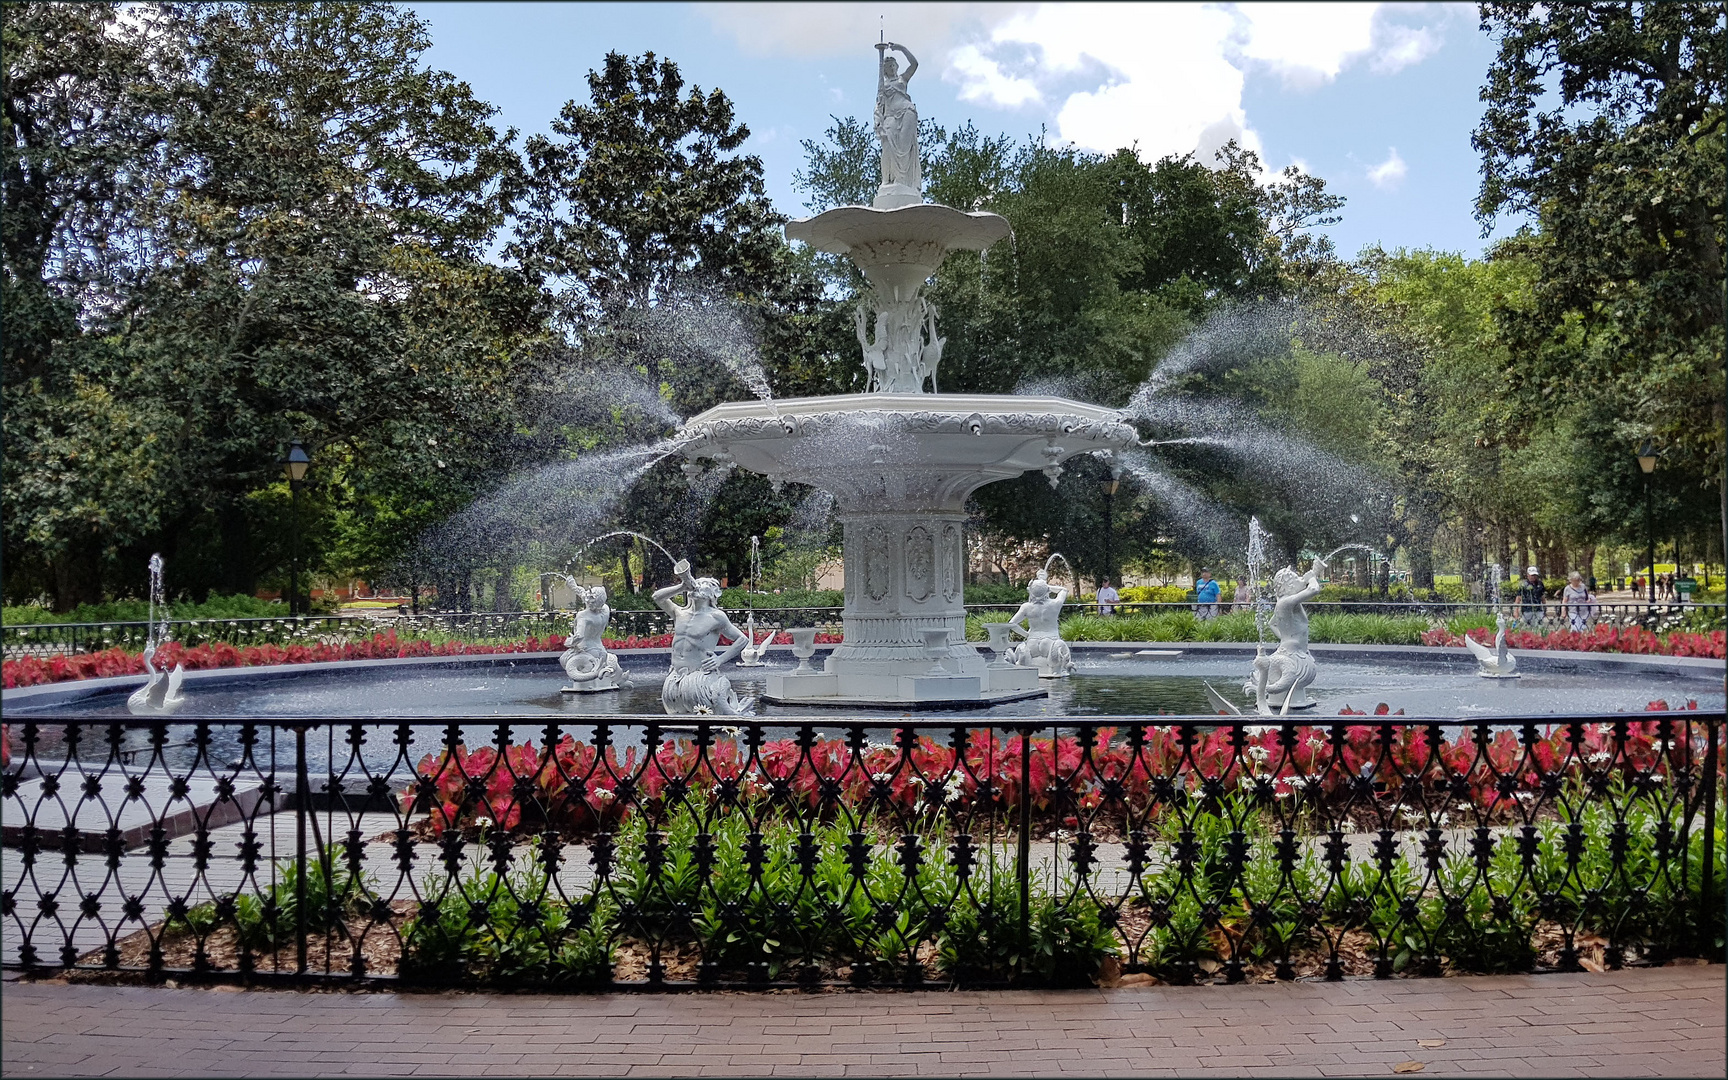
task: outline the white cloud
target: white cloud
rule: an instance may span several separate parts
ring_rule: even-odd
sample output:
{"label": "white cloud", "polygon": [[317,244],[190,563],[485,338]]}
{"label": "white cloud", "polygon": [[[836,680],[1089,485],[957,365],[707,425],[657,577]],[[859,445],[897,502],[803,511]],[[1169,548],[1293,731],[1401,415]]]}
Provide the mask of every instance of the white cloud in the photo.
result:
{"label": "white cloud", "polygon": [[950,54],[948,72],[962,85],[959,95],[963,101],[987,101],[993,104],[1012,108],[1043,99],[1036,84],[1025,78],[1009,75],[997,61],[984,57],[976,45],[968,44],[957,48]]}
{"label": "white cloud", "polygon": [[922,59],[937,59],[950,47],[956,27],[963,22],[977,27],[1008,17],[1028,4],[930,3],[699,3],[695,6],[716,28],[731,35],[741,49],[753,55],[786,55],[804,58],[843,55],[869,49],[885,33],[887,40],[900,42],[912,48]]}
{"label": "white cloud", "polygon": [[[1213,152],[1230,138],[1258,152],[1262,143],[1243,108],[1243,89],[1249,74],[1272,73],[1291,90],[1314,89],[1360,63],[1376,74],[1391,74],[1433,55],[1442,43],[1440,28],[1457,16],[1454,5],[1346,3],[1255,3],[1059,4],[698,4],[718,31],[730,35],[747,54],[811,57],[859,53],[876,41],[880,28],[917,51],[926,70],[956,84],[960,100],[1048,115],[1057,139],[1104,152],[1135,145],[1146,159],[1191,152],[1210,165]],[[1403,163],[1387,161],[1377,183],[1394,184],[1403,176]]]}
{"label": "white cloud", "polygon": [[1407,166],[1395,147],[1389,147],[1389,157],[1380,164],[1369,167],[1366,174],[1368,179],[1374,186],[1383,190],[1392,190],[1399,186],[1407,173]]}
{"label": "white cloud", "polygon": [[[1213,150],[1230,136],[1255,143],[1241,107],[1243,73],[1222,56],[1235,25],[1230,14],[1215,7],[1188,4],[1154,5],[1045,4],[1015,15],[993,27],[988,41],[976,44],[979,61],[1023,58],[1024,70],[1009,89],[1023,95],[1020,83],[1038,87],[1055,112],[1055,130],[1059,139],[1104,152],[1135,144],[1149,157],[1193,151],[1208,142]],[[978,64],[969,58],[969,67],[951,66],[943,77],[960,84],[961,96],[1010,108],[1019,102],[998,91],[998,84],[971,74]]]}
{"label": "white cloud", "polygon": [[1240,22],[1239,55],[1282,76],[1287,87],[1308,89],[1334,79],[1350,60],[1372,49],[1373,27],[1382,5],[1363,3],[1245,3],[1234,6]]}
{"label": "white cloud", "polygon": [[1442,43],[1441,34],[1429,27],[1410,27],[1392,24],[1384,24],[1379,44],[1369,67],[1375,74],[1393,74],[1402,69],[1419,63],[1438,51]]}

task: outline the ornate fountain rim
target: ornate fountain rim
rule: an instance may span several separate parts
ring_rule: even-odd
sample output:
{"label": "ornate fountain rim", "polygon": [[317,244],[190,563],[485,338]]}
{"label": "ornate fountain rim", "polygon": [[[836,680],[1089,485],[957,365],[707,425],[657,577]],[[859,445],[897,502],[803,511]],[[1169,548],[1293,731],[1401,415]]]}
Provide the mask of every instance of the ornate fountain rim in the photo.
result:
{"label": "ornate fountain rim", "polygon": [[945,433],[978,435],[1077,436],[1095,445],[1124,448],[1139,445],[1139,435],[1118,410],[1056,397],[1026,397],[1007,395],[864,394],[723,403],[689,420],[679,432],[687,453],[700,453],[703,443],[744,439],[795,438],[884,419],[906,433]]}

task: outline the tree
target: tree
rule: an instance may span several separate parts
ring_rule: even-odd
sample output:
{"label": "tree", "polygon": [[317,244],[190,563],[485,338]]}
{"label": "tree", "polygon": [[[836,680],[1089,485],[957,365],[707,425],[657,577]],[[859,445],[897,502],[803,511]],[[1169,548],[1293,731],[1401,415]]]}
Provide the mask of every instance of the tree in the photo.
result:
{"label": "tree", "polygon": [[[528,140],[515,240],[505,249],[541,287],[561,340],[561,362],[612,377],[632,373],[677,416],[687,417],[723,400],[771,391],[770,377],[795,386],[824,383],[831,360],[820,342],[838,331],[837,320],[818,309],[821,281],[809,257],[793,254],[779,230],[784,222],[767,199],[759,158],[737,152],[749,135],[724,93],[687,86],[675,63],[648,53],[636,59],[612,52],[588,77],[589,103],[567,102],[548,135]],[[695,490],[670,462],[654,468],[633,485],[618,513],[624,523],[701,557],[703,541],[710,541],[707,557],[738,566],[749,532],[702,527],[713,500],[753,499],[748,485],[709,483]],[[584,452],[641,439],[643,430],[607,432],[582,423],[564,452]],[[718,519],[739,520],[744,507],[720,506]],[[658,580],[671,570],[651,556],[649,579]]]}
{"label": "tree", "polygon": [[[69,21],[58,4],[9,8],[8,31],[29,46],[7,52],[8,206],[30,207],[24,221],[51,222],[8,238],[7,295],[53,296],[66,313],[53,333],[30,333],[34,345],[7,353],[6,426],[19,439],[6,461],[8,563],[47,566],[59,606],[98,598],[106,583],[123,589],[152,548],[174,560],[177,585],[250,590],[260,574],[273,575],[280,521],[254,511],[280,478],[276,460],[289,435],[305,438],[319,450],[322,506],[335,513],[354,494],[350,483],[375,467],[434,469],[441,458],[492,471],[509,438],[513,343],[532,313],[521,280],[481,259],[506,209],[499,191],[517,159],[465,85],[419,62],[429,42],[422,22],[398,9],[365,5],[171,5]],[[92,153],[61,154],[54,118],[76,113],[92,131]],[[93,91],[78,99],[61,74],[89,69]],[[78,249],[106,254],[79,262]]]}
{"label": "tree", "polygon": [[1539,228],[1522,231],[1497,252],[1531,260],[1538,283],[1528,307],[1505,309],[1499,316],[1512,358],[1508,387],[1529,410],[1545,409],[1552,401],[1600,399],[1615,405],[1614,430],[1626,456],[1647,435],[1666,448],[1665,467],[1716,489],[1723,528],[1728,530],[1728,478],[1724,474],[1724,74],[1728,59],[1727,19],[1721,5],[1690,3],[1564,4],[1490,3],[1481,6],[1482,28],[1498,38],[1498,52],[1481,95],[1488,106],[1474,137],[1484,176],[1476,209],[1486,228],[1500,212],[1534,213]]}

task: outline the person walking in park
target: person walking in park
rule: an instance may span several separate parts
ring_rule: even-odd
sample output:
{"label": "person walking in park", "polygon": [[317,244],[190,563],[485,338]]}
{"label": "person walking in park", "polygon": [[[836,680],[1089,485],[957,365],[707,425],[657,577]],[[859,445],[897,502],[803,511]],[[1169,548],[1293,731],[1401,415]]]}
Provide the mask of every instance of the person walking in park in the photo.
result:
{"label": "person walking in park", "polygon": [[1526,576],[1516,589],[1517,614],[1521,616],[1526,625],[1533,628],[1540,628],[1544,614],[1545,590],[1538,567],[1532,565],[1527,568]]}
{"label": "person walking in park", "polygon": [[1596,595],[1585,583],[1580,573],[1574,570],[1569,576],[1568,584],[1563,591],[1562,597],[1570,630],[1581,633],[1587,631],[1596,613]]}
{"label": "person walking in park", "polygon": [[1195,597],[1197,606],[1196,613],[1197,618],[1203,621],[1216,618],[1218,614],[1218,603],[1220,595],[1220,587],[1209,569],[1202,567],[1201,572],[1201,580],[1196,584]]}
{"label": "person walking in park", "polygon": [[1113,615],[1114,607],[1119,601],[1119,594],[1108,578],[1100,580],[1096,596],[1099,614],[1104,616]]}
{"label": "person walking in park", "polygon": [[1253,611],[1255,601],[1255,590],[1252,582],[1244,581],[1239,583],[1234,591],[1232,612],[1237,613]]}

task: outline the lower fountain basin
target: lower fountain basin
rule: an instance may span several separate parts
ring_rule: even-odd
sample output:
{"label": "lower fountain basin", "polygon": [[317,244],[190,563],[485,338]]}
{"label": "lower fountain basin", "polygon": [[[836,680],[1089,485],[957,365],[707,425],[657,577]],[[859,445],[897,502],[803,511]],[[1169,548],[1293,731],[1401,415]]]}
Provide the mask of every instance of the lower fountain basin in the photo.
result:
{"label": "lower fountain basin", "polygon": [[[538,723],[565,718],[660,714],[659,685],[668,665],[667,650],[631,650],[616,654],[637,682],[633,688],[590,695],[560,695],[566,680],[554,653],[472,657],[360,661],[187,672],[184,707],[167,719],[176,722],[208,717],[250,717],[264,723],[305,717],[473,719],[480,726],[491,716],[523,717]],[[1346,707],[1371,711],[1382,701],[1409,716],[1462,719],[1489,716],[1565,716],[1641,712],[1651,700],[1721,710],[1724,700],[1721,660],[1594,653],[1519,652],[1522,680],[1489,681],[1478,678],[1473,660],[1463,649],[1379,646],[1315,645],[1320,675],[1310,691],[1320,704],[1293,722],[1327,723]],[[1241,687],[1254,652],[1252,644],[1138,643],[1074,643],[1075,674],[1043,687],[1037,697],[975,709],[940,705],[930,710],[986,720],[992,717],[1071,717],[1087,724],[1108,716],[1215,715],[1204,692],[1208,683],[1239,706],[1248,703]],[[148,723],[128,713],[125,699],[143,680],[132,676],[5,690],[0,701],[17,741],[22,722],[72,717]],[[795,670],[789,646],[769,648],[763,669],[725,669],[740,692],[761,696],[770,676]],[[848,707],[847,714],[878,723],[909,711],[898,705],[887,708]],[[790,707],[766,704],[763,715],[809,715],[802,703]]]}

